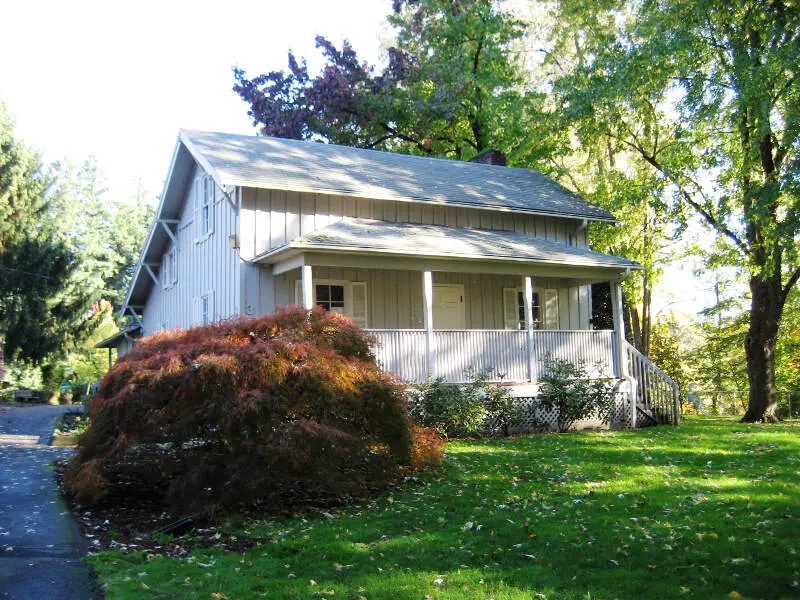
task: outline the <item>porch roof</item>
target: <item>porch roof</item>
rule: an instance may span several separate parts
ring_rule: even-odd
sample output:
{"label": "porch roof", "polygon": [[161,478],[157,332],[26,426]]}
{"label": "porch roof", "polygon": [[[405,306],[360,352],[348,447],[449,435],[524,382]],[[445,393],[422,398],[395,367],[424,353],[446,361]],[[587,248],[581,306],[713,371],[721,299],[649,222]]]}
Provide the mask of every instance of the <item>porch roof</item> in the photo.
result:
{"label": "porch roof", "polygon": [[581,248],[541,239],[525,233],[391,222],[362,219],[349,219],[332,224],[322,229],[299,237],[287,244],[256,258],[257,262],[275,262],[299,251],[325,251],[414,256],[449,259],[460,258],[472,260],[483,259],[506,261],[520,261],[541,264],[620,269],[642,269],[640,265],[630,260]]}
{"label": "porch roof", "polygon": [[102,349],[105,348],[117,348],[124,338],[141,337],[141,326],[137,325],[133,325],[127,327],[112,335],[100,341],[94,345],[94,348]]}

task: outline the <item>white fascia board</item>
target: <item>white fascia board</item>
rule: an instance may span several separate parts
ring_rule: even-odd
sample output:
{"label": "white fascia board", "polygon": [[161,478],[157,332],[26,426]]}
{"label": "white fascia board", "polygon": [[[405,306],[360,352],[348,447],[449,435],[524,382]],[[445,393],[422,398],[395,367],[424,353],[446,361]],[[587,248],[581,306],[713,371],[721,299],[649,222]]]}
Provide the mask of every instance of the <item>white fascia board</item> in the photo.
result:
{"label": "white fascia board", "polygon": [[[262,262],[273,264],[273,274],[276,267],[280,273],[299,267],[293,259],[299,254],[305,264],[312,264],[308,252],[320,255],[330,255],[343,254],[351,256],[379,257],[387,259],[403,257],[406,262],[410,256],[423,261],[463,261],[471,264],[482,263],[524,265],[539,266],[552,268],[583,269],[597,275],[605,272],[607,277],[615,279],[632,269],[642,270],[641,265],[604,265],[585,262],[565,263],[563,261],[520,257],[484,257],[454,253],[431,256],[410,250],[375,250],[349,246],[322,247],[309,244],[293,243],[276,248],[256,257],[250,262],[255,263]],[[369,268],[369,261],[360,266]],[[392,268],[404,268],[401,263]],[[408,262],[408,269],[415,270]]]}
{"label": "white fascia board", "polygon": [[179,129],[179,139],[181,143],[183,143],[192,156],[209,176],[213,179],[220,188],[224,190],[226,186],[230,185],[235,187],[237,184],[227,181],[220,172],[213,168],[206,158],[202,154],[192,143],[188,138],[184,129]]}
{"label": "white fascia board", "polygon": [[[533,264],[558,265],[627,271],[632,269],[643,270],[642,265],[599,264],[588,261],[565,262],[562,260],[542,258],[531,258],[520,256],[478,256],[470,254],[454,253],[442,253],[442,254],[431,255],[436,258],[474,261],[511,262],[520,262]],[[395,255],[410,256],[432,256],[425,254],[421,254],[414,250],[396,249],[374,249],[355,246],[337,246],[323,247],[318,245],[303,243],[291,243],[288,248],[308,251],[335,253],[361,253],[369,255],[378,255],[391,256]],[[275,252],[287,248],[286,246],[274,251]]]}
{"label": "white fascia board", "polygon": [[158,206],[153,219],[149,227],[147,235],[135,270],[123,303],[118,312],[118,316],[123,316],[127,309],[130,298],[136,283],[141,273],[141,266],[145,259],[148,250],[155,232],[159,227],[159,222],[162,218],[166,194],[172,180],[175,167],[181,144],[180,134],[173,151],[167,176],[164,183]]}

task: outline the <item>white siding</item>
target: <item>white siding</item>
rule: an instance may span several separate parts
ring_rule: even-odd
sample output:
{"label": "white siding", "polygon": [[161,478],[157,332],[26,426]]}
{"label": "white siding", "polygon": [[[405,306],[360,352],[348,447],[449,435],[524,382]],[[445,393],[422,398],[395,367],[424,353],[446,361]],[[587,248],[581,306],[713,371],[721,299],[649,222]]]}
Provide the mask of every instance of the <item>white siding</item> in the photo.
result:
{"label": "white siding", "polygon": [[[283,245],[296,238],[346,218],[365,218],[397,222],[403,222],[523,232],[537,237],[568,244],[582,224],[579,220],[456,207],[448,207],[429,204],[377,200],[308,193],[244,188],[242,192],[241,237],[243,258],[251,258]],[[577,235],[576,244],[585,247],[587,243],[586,230]]]}
{"label": "white siding", "polygon": [[[341,280],[367,283],[368,327],[378,329],[417,329],[423,326],[422,273],[417,271],[324,267],[313,267],[313,279]],[[521,287],[521,278],[516,276],[434,272],[433,279],[436,284],[460,284],[464,286],[465,324],[467,329],[504,329],[503,289]],[[556,289],[559,295],[557,323],[559,329],[589,329],[590,308],[588,304],[590,296],[587,286],[575,286],[567,280],[542,278],[534,278],[534,289],[539,295],[542,304],[544,289]],[[294,304],[295,282],[300,277],[298,269],[274,277],[274,287],[263,287],[261,294],[274,294],[274,306]],[[270,299],[261,298],[262,306],[270,306]]]}
{"label": "white siding", "polygon": [[[197,321],[197,298],[209,292],[214,292],[214,321],[239,314],[240,284],[240,261],[237,250],[229,248],[229,236],[237,233],[237,211],[219,188],[215,187],[213,207],[213,233],[199,240],[195,229],[194,182],[203,175],[203,170],[197,167],[185,192],[184,207],[176,233],[178,254],[177,283],[165,290],[159,285],[153,286],[143,312],[144,335],[149,335],[160,329],[188,328]],[[235,204],[237,197],[235,192],[231,197]]]}

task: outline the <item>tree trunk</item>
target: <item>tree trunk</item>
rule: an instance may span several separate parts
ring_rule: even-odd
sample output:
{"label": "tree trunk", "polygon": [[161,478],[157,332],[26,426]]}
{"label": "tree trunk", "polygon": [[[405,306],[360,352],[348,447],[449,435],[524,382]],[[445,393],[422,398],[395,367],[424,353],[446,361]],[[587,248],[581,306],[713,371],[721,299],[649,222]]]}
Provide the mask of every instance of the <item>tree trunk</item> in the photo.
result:
{"label": "tree trunk", "polygon": [[776,340],[783,307],[783,299],[780,276],[764,279],[754,277],[750,279],[751,299],[750,324],[745,344],[749,384],[749,401],[747,410],[742,419],[743,422],[776,422],[777,397],[775,383],[775,352]]}
{"label": "tree trunk", "polygon": [[650,357],[650,349],[652,322],[651,310],[652,300],[652,292],[651,281],[648,273],[645,269],[643,281],[642,309],[641,330],[641,345],[638,350],[645,356]]}

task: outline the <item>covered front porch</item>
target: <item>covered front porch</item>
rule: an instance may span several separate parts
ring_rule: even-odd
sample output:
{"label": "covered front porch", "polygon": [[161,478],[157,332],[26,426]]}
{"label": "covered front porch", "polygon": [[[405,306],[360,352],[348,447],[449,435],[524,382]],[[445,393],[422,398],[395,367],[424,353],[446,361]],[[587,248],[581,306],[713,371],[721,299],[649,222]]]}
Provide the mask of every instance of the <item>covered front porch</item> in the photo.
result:
{"label": "covered front porch", "polygon": [[[297,304],[311,310],[316,304],[348,316],[376,337],[375,354],[382,368],[409,383],[419,383],[431,378],[441,378],[448,383],[462,383],[478,372],[489,373],[491,379],[513,385],[524,394],[534,395],[548,357],[586,365],[591,377],[616,379],[625,384],[632,408],[630,421],[635,427],[638,415],[654,422],[678,422],[677,389],[674,382],[624,340],[620,283],[637,264],[620,258],[512,232],[500,232],[353,220],[340,222],[257,257],[254,263],[268,269],[273,306]],[[608,281],[611,293],[613,329],[593,330],[590,285]]]}
{"label": "covered front porch", "polygon": [[[409,383],[420,383],[430,378],[440,378],[449,383],[464,383],[477,373],[488,374],[491,380],[512,384],[537,382],[544,372],[547,357],[585,364],[592,377],[615,378],[623,377],[620,276],[625,277],[630,266],[611,256],[608,264],[586,264],[583,249],[562,247],[560,261],[499,260],[488,257],[456,260],[416,253],[398,256],[305,249],[301,252],[286,252],[272,264],[275,305],[297,304],[309,309],[317,305],[347,315],[376,338],[375,353],[382,368]],[[615,328],[595,331],[592,325],[591,284],[601,282],[610,284]]]}

